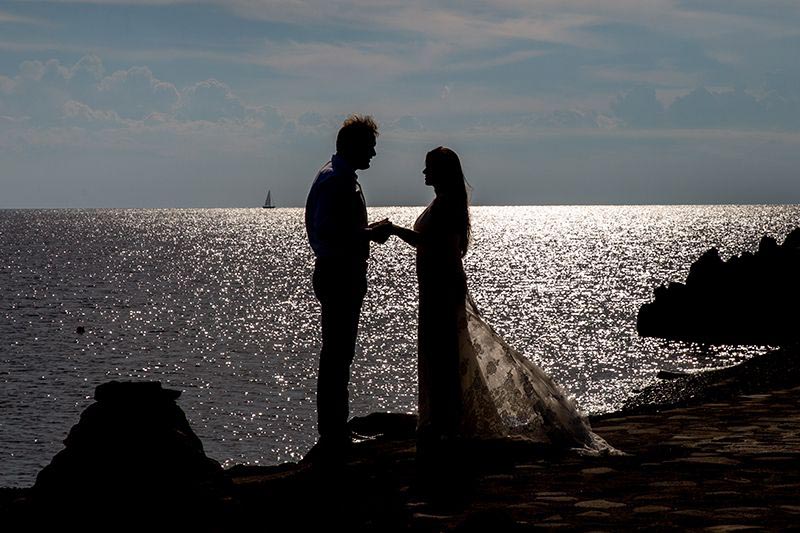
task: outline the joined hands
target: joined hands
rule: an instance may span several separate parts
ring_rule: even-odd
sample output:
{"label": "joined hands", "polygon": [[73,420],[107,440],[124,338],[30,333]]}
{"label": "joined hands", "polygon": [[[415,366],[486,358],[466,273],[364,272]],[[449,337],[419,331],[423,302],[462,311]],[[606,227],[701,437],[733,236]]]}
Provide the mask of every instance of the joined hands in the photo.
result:
{"label": "joined hands", "polygon": [[370,239],[381,244],[385,243],[392,234],[395,226],[389,219],[385,219],[371,223],[367,226],[370,230]]}

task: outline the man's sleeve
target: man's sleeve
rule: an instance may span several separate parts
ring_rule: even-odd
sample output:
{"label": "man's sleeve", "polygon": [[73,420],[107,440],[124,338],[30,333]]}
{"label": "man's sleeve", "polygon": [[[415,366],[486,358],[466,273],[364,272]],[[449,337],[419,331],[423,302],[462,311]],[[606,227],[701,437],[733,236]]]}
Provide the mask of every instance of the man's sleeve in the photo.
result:
{"label": "man's sleeve", "polygon": [[356,228],[353,223],[354,215],[348,210],[352,208],[352,199],[347,195],[346,184],[337,183],[330,181],[321,184],[317,196],[315,217],[317,232],[321,239],[327,242],[341,244],[358,240],[362,228]]}

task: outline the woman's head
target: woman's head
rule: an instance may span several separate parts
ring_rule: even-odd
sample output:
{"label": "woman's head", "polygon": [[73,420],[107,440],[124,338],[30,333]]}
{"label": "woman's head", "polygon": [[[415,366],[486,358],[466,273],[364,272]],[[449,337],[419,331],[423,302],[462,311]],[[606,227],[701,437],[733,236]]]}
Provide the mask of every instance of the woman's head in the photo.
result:
{"label": "woman's head", "polygon": [[448,218],[454,222],[460,237],[460,245],[462,256],[466,254],[470,238],[471,230],[468,203],[468,185],[464,176],[460,161],[456,153],[451,149],[440,146],[429,152],[426,156],[424,173],[426,185],[433,186],[436,192],[437,201],[447,214]]}
{"label": "woman's head", "polygon": [[424,174],[426,184],[434,187],[438,195],[443,193],[447,195],[456,194],[460,196],[461,191],[466,197],[466,184],[460,161],[456,153],[448,148],[440,146],[429,152],[426,156]]}

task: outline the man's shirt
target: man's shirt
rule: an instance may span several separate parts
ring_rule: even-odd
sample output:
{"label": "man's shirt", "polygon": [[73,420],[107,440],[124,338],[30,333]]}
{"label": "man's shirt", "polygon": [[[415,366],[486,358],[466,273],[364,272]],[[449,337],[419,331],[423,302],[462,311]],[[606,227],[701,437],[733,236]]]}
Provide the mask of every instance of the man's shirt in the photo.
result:
{"label": "man's shirt", "polygon": [[364,197],[354,169],[341,156],[333,155],[330,162],[323,166],[314,181],[307,199],[305,214],[306,229],[311,246],[317,258],[332,258],[366,260],[369,254],[369,242],[363,231],[367,224],[367,213]]}

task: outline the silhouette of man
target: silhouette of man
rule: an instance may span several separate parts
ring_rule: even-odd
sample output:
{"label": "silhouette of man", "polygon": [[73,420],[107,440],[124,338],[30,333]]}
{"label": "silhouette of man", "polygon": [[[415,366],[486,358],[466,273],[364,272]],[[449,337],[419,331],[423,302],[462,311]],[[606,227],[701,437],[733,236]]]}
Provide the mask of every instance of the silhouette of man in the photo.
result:
{"label": "silhouette of man", "polygon": [[355,171],[370,168],[370,161],[376,154],[377,125],[370,116],[351,115],[344,121],[336,139],[336,154],[321,168],[312,185],[306,202],[305,221],[309,241],[316,257],[313,278],[314,292],[321,305],[322,344],[317,387],[317,411],[320,448],[330,451],[344,450],[350,443],[350,435],[346,425],[349,414],[349,400],[348,387],[351,366],[354,356],[359,317],[367,286],[367,262],[371,240],[383,244],[388,238],[391,225],[387,220],[368,225],[365,200]]}

